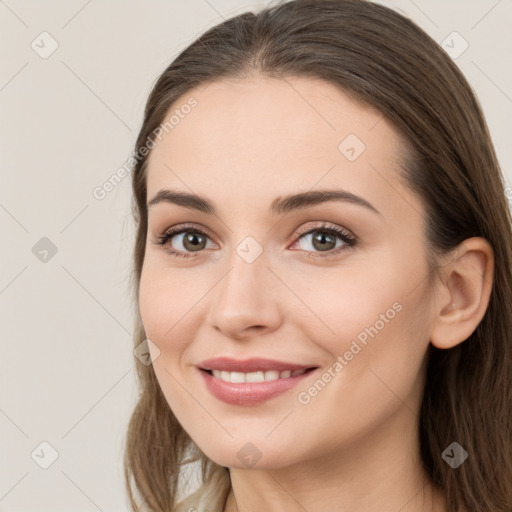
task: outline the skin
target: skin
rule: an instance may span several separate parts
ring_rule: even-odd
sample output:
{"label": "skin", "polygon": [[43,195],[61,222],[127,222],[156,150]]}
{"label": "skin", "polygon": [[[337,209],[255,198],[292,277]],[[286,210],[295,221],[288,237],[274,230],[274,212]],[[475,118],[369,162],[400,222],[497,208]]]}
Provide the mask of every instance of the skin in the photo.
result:
{"label": "skin", "polygon": [[[464,341],[474,330],[486,311],[492,283],[493,255],[490,245],[482,238],[469,238],[441,262],[441,281],[430,297],[423,227],[426,213],[420,199],[402,185],[396,170],[403,144],[396,130],[376,110],[356,102],[329,83],[309,78],[276,79],[253,75],[246,78],[220,81],[192,90],[173,104],[173,111],[193,95],[199,105],[157,144],[149,158],[147,185],[149,201],[161,189],[169,188],[209,198],[218,210],[216,217],[166,202],[150,206],[146,252],[140,284],[140,311],[147,336],[159,350],[152,349],[154,370],[164,394],[179,422],[208,457],[231,470],[232,488],[224,511],[336,510],[343,512],[446,510],[443,495],[432,486],[419,460],[418,415],[425,379],[425,355],[430,343],[444,350]],[[209,393],[195,365],[216,355],[237,358],[262,357],[321,367],[295,388],[254,408],[223,403]],[[347,202],[332,201],[282,215],[271,215],[269,205],[279,196],[312,190],[343,188],[369,201],[380,213]],[[372,326],[396,302],[403,307],[306,406],[298,402],[297,393],[308,389],[350,346],[359,333]],[[356,244],[331,257],[322,257],[309,236],[296,237],[298,228],[317,228],[325,222],[345,229],[358,239]],[[173,258],[167,248],[188,252],[179,234],[164,248],[153,243],[163,231],[180,223],[190,223],[212,234],[191,258]],[[367,146],[357,159],[351,162],[337,149],[341,141],[352,132]],[[259,243],[264,252],[249,265],[235,250],[248,235]],[[238,451],[250,441],[262,456],[251,468],[237,457]]]}

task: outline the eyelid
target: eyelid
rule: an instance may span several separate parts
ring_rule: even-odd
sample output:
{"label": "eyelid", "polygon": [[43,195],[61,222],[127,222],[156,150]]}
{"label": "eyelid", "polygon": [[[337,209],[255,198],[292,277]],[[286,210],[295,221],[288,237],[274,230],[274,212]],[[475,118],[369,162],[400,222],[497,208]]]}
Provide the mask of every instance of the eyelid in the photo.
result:
{"label": "eyelid", "polygon": [[191,231],[198,232],[202,233],[210,238],[210,239],[215,238],[212,233],[209,229],[200,224],[190,223],[181,223],[168,227],[161,232],[158,236],[163,236],[169,234],[175,235],[180,234],[186,231]]}
{"label": "eyelid", "polygon": [[322,222],[321,226],[311,226],[302,228],[296,231],[294,235],[298,238],[304,235],[313,231],[320,230],[324,230],[322,229],[329,230],[340,231],[349,238],[356,238],[349,230],[341,226],[336,225],[328,222]]}
{"label": "eyelid", "polygon": [[[356,238],[349,230],[341,226],[324,221],[315,221],[323,223],[320,225],[306,226],[293,231],[292,235],[298,238],[305,234],[309,233],[314,230],[329,229],[339,230],[340,231],[347,235],[347,237]],[[170,233],[175,234],[179,234],[186,230],[191,230],[196,229],[200,232],[202,232],[211,239],[214,238],[210,230],[200,224],[181,223],[167,228],[159,235],[162,236]]]}
{"label": "eyelid", "polygon": [[208,229],[201,225],[195,224],[186,223],[182,223],[167,228],[160,233],[156,235],[156,241],[153,239],[153,243],[160,245],[166,245],[169,240],[173,237],[188,231],[193,232],[197,232],[202,234],[207,237],[211,240],[213,238],[211,233]]}
{"label": "eyelid", "polygon": [[[343,241],[344,246],[326,251],[304,251],[308,256],[321,257],[337,256],[340,252],[351,248],[358,242],[358,238],[345,228],[328,222],[323,221],[321,225],[316,225],[305,227],[295,231],[293,245],[302,237],[307,234],[317,231],[323,231],[330,232]],[[157,240],[152,242],[157,245],[166,246],[173,237],[184,233],[188,231],[200,233],[211,240],[212,238],[210,230],[201,225],[188,223],[181,223],[164,230],[161,234],[157,235]],[[172,256],[195,257],[194,252],[182,251],[174,249],[167,249]],[[204,249],[196,252],[201,253],[206,251]],[[219,245],[214,242],[215,245]]]}

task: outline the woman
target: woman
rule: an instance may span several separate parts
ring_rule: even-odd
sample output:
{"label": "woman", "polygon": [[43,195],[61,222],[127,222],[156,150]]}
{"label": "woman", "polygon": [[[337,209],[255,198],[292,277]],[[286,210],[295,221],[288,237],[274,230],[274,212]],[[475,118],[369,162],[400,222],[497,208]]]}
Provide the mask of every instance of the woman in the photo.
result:
{"label": "woman", "polygon": [[[512,351],[509,326],[512,315],[512,233],[503,180],[481,108],[465,78],[441,48],[413,22],[386,7],[363,0],[297,0],[232,18],[209,30],[183,51],[160,76],[149,97],[136,146],[136,163],[133,170],[134,213],[138,228],[134,254],[133,285],[138,308],[136,346],[146,343],[153,364],[137,364],[142,391],[129,426],[125,459],[126,479],[133,511],[139,500],[149,511],[275,511],[279,510],[396,511],[512,511]],[[202,484],[196,492],[181,487],[191,463],[200,463]]]}

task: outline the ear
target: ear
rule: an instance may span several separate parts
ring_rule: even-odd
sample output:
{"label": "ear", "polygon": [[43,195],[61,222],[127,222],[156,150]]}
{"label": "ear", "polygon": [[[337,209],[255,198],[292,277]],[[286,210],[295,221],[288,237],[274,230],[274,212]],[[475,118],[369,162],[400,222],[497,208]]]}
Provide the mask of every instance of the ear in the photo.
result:
{"label": "ear", "polygon": [[451,348],[467,339],[474,331],[484,316],[488,306],[494,278],[494,254],[491,246],[485,238],[475,237],[464,240],[450,254],[449,262],[441,268],[440,283],[434,307],[430,339],[432,344],[439,349],[446,349]]}

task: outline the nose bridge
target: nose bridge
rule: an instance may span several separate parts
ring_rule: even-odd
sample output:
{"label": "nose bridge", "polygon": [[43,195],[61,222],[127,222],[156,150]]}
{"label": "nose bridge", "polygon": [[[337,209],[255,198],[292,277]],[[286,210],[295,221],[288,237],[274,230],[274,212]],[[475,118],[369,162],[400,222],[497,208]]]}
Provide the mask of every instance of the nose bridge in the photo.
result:
{"label": "nose bridge", "polygon": [[219,284],[217,299],[227,304],[233,301],[241,307],[246,303],[250,306],[249,302],[265,302],[265,296],[269,291],[271,273],[267,267],[267,259],[264,255],[262,247],[258,254],[254,243],[243,242],[235,247],[228,261],[228,270],[224,277]]}
{"label": "nose bridge", "polygon": [[227,263],[226,270],[216,288],[210,308],[210,320],[217,327],[231,336],[237,336],[237,332],[255,326],[270,328],[274,328],[279,316],[279,307],[277,303],[274,287],[280,284],[268,267],[268,261],[261,245],[254,238],[248,237],[235,247]]}

